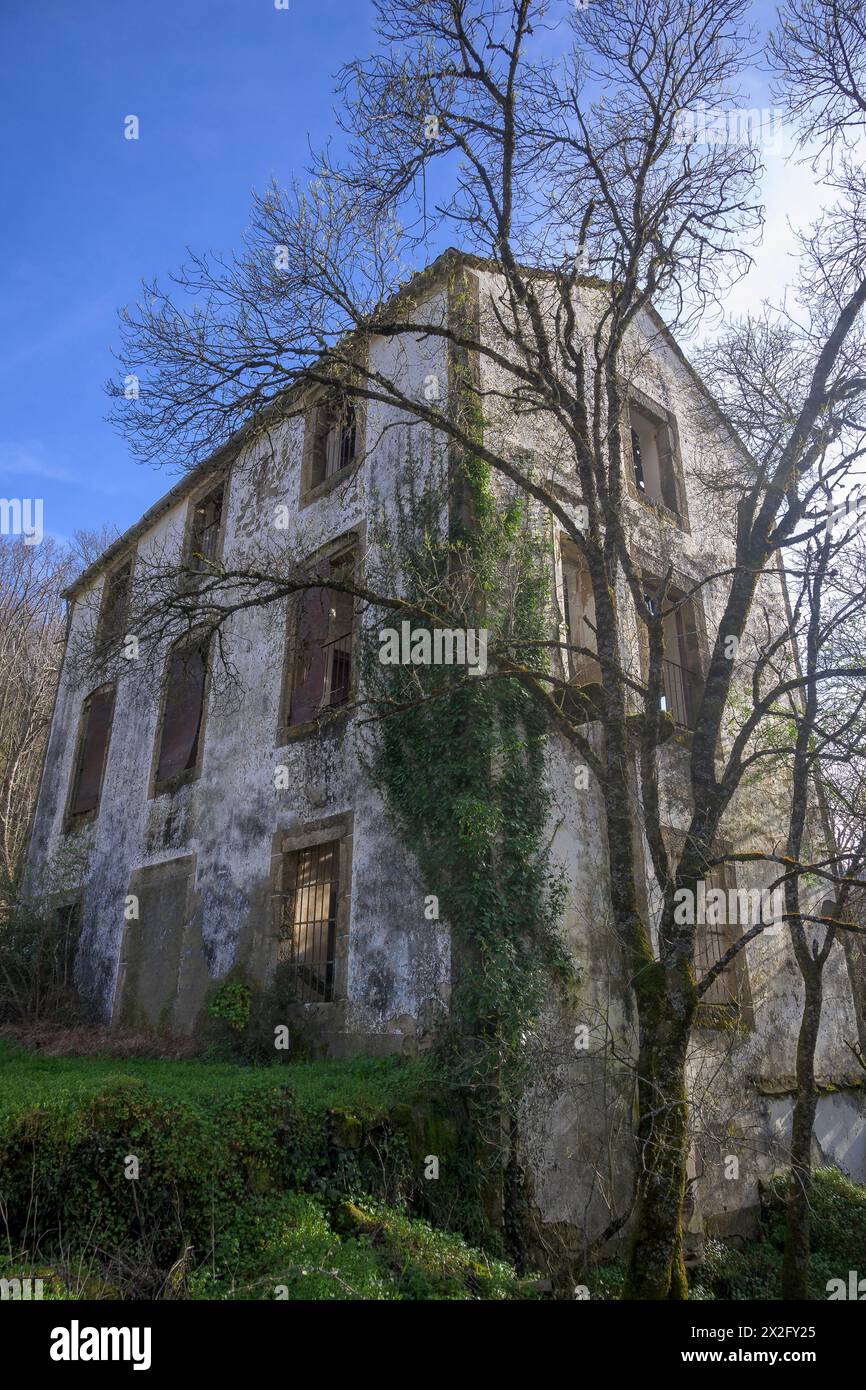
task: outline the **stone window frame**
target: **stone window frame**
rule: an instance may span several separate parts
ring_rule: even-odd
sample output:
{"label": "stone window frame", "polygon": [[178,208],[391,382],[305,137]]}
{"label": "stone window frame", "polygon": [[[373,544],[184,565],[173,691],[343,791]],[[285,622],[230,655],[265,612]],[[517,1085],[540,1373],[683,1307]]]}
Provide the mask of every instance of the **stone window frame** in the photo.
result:
{"label": "stone window frame", "polygon": [[[624,407],[623,433],[626,456],[624,460],[627,490],[630,497],[655,514],[668,521],[684,534],[691,534],[679,429],[677,419],[673,412],[635,386],[628,386]],[[671,443],[671,464],[674,488],[677,498],[678,510],[674,511],[662,502],[657,502],[642,493],[635,482],[631,448],[631,431],[630,408],[633,404],[656,424],[664,426],[668,430]]]}
{"label": "stone window frame", "polygon": [[[669,596],[671,589],[685,595],[689,590],[693,590],[688,599],[694,609],[696,643],[702,678],[705,680],[710,658],[710,652],[702,587],[695,587],[700,582],[675,567],[672,571],[668,591]],[[644,585],[659,583],[658,572],[665,564],[659,559],[640,552],[635,557],[635,566]],[[639,618],[633,613],[636,624],[640,680],[645,683],[648,677],[649,663],[649,651],[646,630]],[[680,732],[688,732],[679,726]]]}
{"label": "stone window frame", "polygon": [[[192,542],[196,507],[212,493],[222,486],[223,494],[219,531],[214,559],[218,563],[222,560],[228,517],[233,473],[231,467],[221,467],[199,485],[188,497],[186,506],[180,562],[181,569],[185,570],[191,558]],[[195,581],[192,573],[185,575],[185,583],[191,587]]]}
{"label": "stone window frame", "polygon": [[[750,1031],[755,1027],[754,1007],[747,958],[747,947],[743,947],[726,969],[733,972],[736,1002],[729,1004],[699,1001],[694,1024],[699,1028],[728,1030],[734,1021],[744,1030]],[[669,857],[674,854],[678,862],[685,844],[686,832],[664,824],[660,830]],[[736,863],[727,862],[713,867],[709,872],[721,875],[724,882],[713,886],[722,887],[725,892],[738,889]],[[731,843],[722,839],[714,853],[721,857],[731,852]],[[725,950],[744,933],[739,926],[736,936],[731,936],[726,945]],[[695,943],[697,948],[701,925],[696,925]],[[699,954],[696,948],[696,961]]]}
{"label": "stone window frame", "polygon": [[[563,532],[559,532],[554,591],[560,627],[568,629],[567,619],[570,615],[565,584],[565,571],[566,565],[587,567],[587,563],[578,546]],[[569,658],[571,654],[560,650],[558,654],[560,673],[563,679],[571,681],[569,674]],[[597,672],[592,681],[580,684],[601,683],[601,669],[596,659]],[[576,658],[590,663],[592,658]],[[570,628],[567,632],[567,640],[570,640]]]}
{"label": "stone window frame", "polygon": [[[68,833],[97,819],[101,807],[105,776],[108,763],[117,701],[117,683],[114,679],[99,683],[83,700],[79,714],[71,769],[67,790],[63,820],[64,833]],[[91,701],[98,694],[109,689],[112,694],[112,704],[99,778],[99,782],[96,805],[85,812],[73,813],[72,808],[77,787]]]}
{"label": "stone window frame", "polygon": [[[293,725],[288,723],[294,686],[293,679],[299,652],[298,626],[301,602],[306,591],[299,591],[288,598],[283,634],[283,656],[276,736],[276,744],[278,748],[344,722],[350,717],[358,686],[358,655],[360,648],[360,614],[355,600],[352,627],[352,648],[353,656],[348,698],[344,703],[332,710],[325,710],[315,718]],[[311,566],[338,556],[345,551],[353,550],[355,555],[355,579],[361,575],[364,566],[367,527],[365,522],[323,545],[309,557]]]}
{"label": "stone window frame", "polygon": [[338,893],[334,953],[334,984],[332,1000],[298,1002],[292,1006],[297,1016],[305,1018],[319,1018],[338,1029],[345,1018],[348,996],[348,973],[353,863],[354,812],[346,811],[311,820],[306,820],[290,829],[279,829],[273,837],[271,863],[271,974],[277,966],[281,935],[284,869],[286,857],[301,850],[336,841],[339,845]]}
{"label": "stone window frame", "polygon": [[[307,394],[303,408],[303,439],[298,507],[299,512],[331,493],[356,474],[366,458],[367,428],[367,402],[364,397],[348,394],[354,407],[356,436],[354,456],[352,462],[331,476],[313,484],[313,467],[318,438],[318,412],[329,396],[340,391],[339,378],[332,385],[316,385]],[[366,345],[357,358],[358,366],[355,372],[344,374],[350,386],[356,385],[366,369],[368,349]]]}
{"label": "stone window frame", "polygon": [[[154,737],[148,786],[148,801],[164,795],[172,795],[182,787],[198,780],[202,773],[211,681],[212,662],[211,658],[212,634],[192,631],[171,644],[166,653],[160,687],[158,714]],[[173,656],[181,649],[198,647],[203,640],[207,640],[207,653],[195,764],[174,777],[158,784],[157,779],[159,764],[164,720],[168,691],[168,674]]]}
{"label": "stone window frame", "polygon": [[127,603],[123,626],[129,617],[130,603],[135,576],[136,564],[138,557],[137,550],[133,549],[126,553],[117,561],[107,568],[104,575],[95,635],[95,642],[97,646],[106,639],[106,629],[108,621],[110,586],[122,569],[129,568],[129,573]]}
{"label": "stone window frame", "polygon": [[[127,896],[134,894],[140,898],[140,887],[156,880],[184,877],[187,881],[187,893],[183,917],[183,929],[185,933],[193,917],[195,902],[197,863],[196,853],[178,855],[150,864],[136,866],[131,870],[127,888]],[[120,1018],[119,1011],[123,1004],[123,996],[128,970],[128,951],[131,922],[124,919],[119,952],[110,1019],[112,1025],[116,1025]]]}

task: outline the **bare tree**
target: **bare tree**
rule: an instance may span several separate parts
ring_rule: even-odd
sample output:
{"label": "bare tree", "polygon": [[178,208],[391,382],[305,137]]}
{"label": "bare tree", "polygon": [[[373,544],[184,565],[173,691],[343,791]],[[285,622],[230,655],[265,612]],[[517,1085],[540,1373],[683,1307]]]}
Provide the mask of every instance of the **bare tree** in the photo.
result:
{"label": "bare tree", "polygon": [[[773,582],[779,554],[821,526],[827,486],[845,479],[852,453],[832,462],[834,444],[860,426],[866,385],[861,315],[865,296],[862,182],[852,172],[843,180],[838,204],[803,243],[801,319],[774,312],[727,335],[715,356],[715,384],[734,422],[704,404],[707,447],[739,448],[740,463],[718,481],[720,529],[731,537],[718,567],[695,587],[725,585],[692,737],[689,774],[690,821],[676,869],[663,842],[657,752],[671,732],[662,705],[666,620],[693,595],[673,595],[670,568],[651,598],[632,552],[624,505],[629,455],[627,407],[633,380],[654,350],[638,330],[706,325],[733,280],[748,271],[750,243],[759,226],[757,149],[736,139],[697,145],[682,138],[682,111],[718,112],[735,102],[750,46],[745,0],[600,0],[572,17],[568,43],[542,42],[556,24],[554,6],[541,0],[377,0],[379,51],[346,67],[339,79],[347,159],[318,158],[307,186],[270,190],[255,200],[247,248],[230,260],[195,256],[168,293],[154,282],[124,318],[123,372],[142,381],[137,396],[116,387],[116,418],[139,457],[190,465],[218,446],[239,452],[303,409],[302,388],[324,385],[357,403],[395,407],[412,430],[434,430],[457,458],[476,457],[542,507],[576,547],[588,568],[596,612],[601,750],[586,736],[590,707],[504,649],[493,654],[496,673],[521,680],[599,780],[606,810],[611,916],[629,963],[639,1020],[637,1068],[639,1171],[626,1295],[648,1299],[686,1296],[680,1225],[687,1149],[686,1053],[699,1002],[718,973],[694,979],[695,925],[675,921],[675,892],[691,890],[721,858],[718,829],[744,776],[762,763],[754,741],[778,701],[804,684],[796,672],[766,693],[767,652],[756,656],[752,706],[733,730],[730,705],[744,668],[732,659]],[[283,562],[218,566],[190,597],[165,601],[221,631],[225,614],[327,582],[294,556]],[[395,359],[412,340],[445,343],[456,366],[455,389],[422,400],[407,393],[398,372],[374,366],[363,346],[375,337],[393,343]],[[656,938],[641,906],[632,846],[645,833],[664,902]],[[531,467],[508,444],[504,420],[530,425],[538,444]],[[478,320],[468,309],[466,267],[492,272]],[[451,239],[471,254],[441,257],[431,273],[411,274],[428,247]],[[634,613],[648,657],[642,672],[623,644],[623,617]],[[429,311],[433,278],[448,281],[457,314]],[[400,595],[349,584],[359,601],[396,609]],[[579,494],[588,522],[581,527],[561,499],[563,484]]]}
{"label": "bare tree", "polygon": [[74,573],[68,554],[49,538],[32,547],[22,540],[0,544],[0,866],[6,886],[15,885],[35,802],[45,741],[50,723],[55,686],[63,653],[64,613],[61,591]]}
{"label": "bare tree", "polygon": [[[838,768],[862,763],[866,745],[866,694],[860,674],[866,652],[866,596],[862,586],[862,547],[856,566],[846,562],[844,534],[835,544],[830,527],[820,543],[807,549],[800,578],[805,620],[802,642],[804,682],[801,699],[791,707],[795,734],[791,809],[786,857],[789,867],[785,877],[786,916],[805,989],[797,1051],[795,1101],[792,1120],[791,1170],[782,1294],[785,1299],[808,1299],[812,1180],[811,1147],[818,1098],[815,1057],[822,1011],[823,972],[838,936],[863,931],[852,911],[852,902],[866,885],[866,817],[862,803],[850,806],[844,818],[845,838],[840,846],[827,826],[808,826],[817,806],[813,783],[818,782],[817,805],[827,812],[827,786],[838,785]],[[819,887],[808,891],[802,871],[790,872],[804,860],[804,843],[810,834],[819,841],[811,851]],[[842,576],[832,568],[834,559],[843,571]],[[821,840],[828,851],[821,857]]]}

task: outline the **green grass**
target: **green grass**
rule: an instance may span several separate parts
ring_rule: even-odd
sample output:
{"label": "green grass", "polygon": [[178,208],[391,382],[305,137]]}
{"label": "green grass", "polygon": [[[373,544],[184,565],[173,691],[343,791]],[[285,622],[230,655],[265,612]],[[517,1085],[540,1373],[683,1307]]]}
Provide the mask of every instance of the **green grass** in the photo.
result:
{"label": "green grass", "polygon": [[[0,1199],[5,1217],[1,1275],[49,1274],[57,1297],[161,1297],[179,1281],[182,1296],[200,1298],[274,1298],[280,1286],[288,1298],[465,1299],[528,1296],[513,1270],[472,1246],[488,1238],[477,1194],[477,1170],[462,1155],[440,1075],[432,1060],[370,1059],[248,1066],[232,1061],[43,1056],[0,1042]],[[440,1157],[440,1179],[427,1183],[423,1174],[428,1152]],[[131,1179],[125,1168],[130,1154],[140,1166]]]}
{"label": "green grass", "polygon": [[254,1067],[233,1062],[200,1060],[120,1059],[105,1057],[45,1057],[0,1040],[0,1122],[33,1107],[74,1106],[104,1090],[106,1084],[132,1079],[146,1083],[150,1091],[159,1097],[199,1108],[224,1095],[257,1097],[289,1088],[305,1110],[322,1112],[335,1108],[347,1109],[364,1118],[386,1111],[397,1102],[411,1103],[429,1098],[438,1081],[434,1066],[429,1060],[361,1059],[344,1062],[303,1062]]}

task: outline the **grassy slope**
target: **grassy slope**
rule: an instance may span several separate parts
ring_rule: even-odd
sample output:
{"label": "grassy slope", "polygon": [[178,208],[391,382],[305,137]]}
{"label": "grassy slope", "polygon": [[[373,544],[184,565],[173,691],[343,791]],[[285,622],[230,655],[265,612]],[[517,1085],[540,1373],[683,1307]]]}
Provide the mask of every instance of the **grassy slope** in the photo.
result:
{"label": "grassy slope", "polygon": [[432,1065],[424,1060],[396,1062],[390,1059],[359,1059],[349,1062],[316,1062],[248,1068],[233,1062],[213,1062],[201,1060],[169,1061],[158,1059],[94,1057],[46,1057],[0,1041],[0,1121],[34,1106],[50,1108],[59,1104],[75,1104],[102,1091],[106,1085],[128,1078],[144,1081],[150,1090],[165,1099],[195,1106],[207,1105],[217,1096],[244,1094],[257,1096],[288,1087],[304,1108],[320,1111],[343,1107],[364,1117],[387,1111],[392,1104],[425,1099],[436,1085]]}
{"label": "grassy slope", "polygon": [[[41,1056],[0,1041],[0,1198],[28,1187],[31,1142],[47,1211],[53,1197],[55,1215],[44,1230],[33,1231],[25,1224],[0,1257],[0,1276],[42,1273],[50,1297],[148,1297],[333,1299],[494,1299],[527,1297],[527,1287],[507,1264],[489,1258],[453,1232],[436,1229],[364,1185],[371,1171],[355,1164],[354,1152],[328,1149],[335,1116],[350,1116],[359,1136],[371,1133],[380,1146],[395,1113],[435,1099],[438,1082],[432,1062],[377,1059],[249,1067],[227,1062]],[[167,1190],[182,1191],[185,1215],[159,1258],[148,1255],[147,1231],[165,1219]],[[120,1177],[122,1155],[130,1150],[144,1154],[135,1202],[154,1202],[155,1217],[135,1220],[128,1203],[134,1187]],[[289,1094],[294,1128],[271,1138],[268,1101]],[[212,1232],[207,1214],[195,1216],[200,1194],[214,1179],[217,1170],[222,1196]],[[96,1222],[92,1243],[75,1236],[60,1256],[51,1232],[60,1219],[79,1232]],[[290,1151],[297,1126],[306,1138],[284,1168],[279,1157]],[[23,1144],[29,1155],[20,1173],[15,1166]],[[191,1255],[183,1255],[186,1240],[194,1242]]]}

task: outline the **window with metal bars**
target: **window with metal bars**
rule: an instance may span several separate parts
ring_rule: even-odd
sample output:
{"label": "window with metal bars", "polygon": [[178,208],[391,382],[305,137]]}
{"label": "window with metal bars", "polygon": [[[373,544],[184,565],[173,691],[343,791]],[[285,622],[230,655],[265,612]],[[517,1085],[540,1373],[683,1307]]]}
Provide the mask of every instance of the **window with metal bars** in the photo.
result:
{"label": "window with metal bars", "polygon": [[97,811],[99,803],[113,712],[115,692],[113,684],[100,687],[90,695],[84,703],[69,801],[68,818],[70,823]]}
{"label": "window with metal bars", "polygon": [[[697,924],[695,942],[695,976],[698,981],[716,964],[740,937],[748,924],[731,923],[728,919],[729,912],[721,912],[723,920],[717,923],[708,921]],[[702,1004],[737,1010],[741,1002],[741,958],[736,958],[716,978],[702,997]],[[706,893],[718,888],[724,892],[726,901],[730,904],[728,889],[730,885],[726,866],[721,866],[705,874]]]}
{"label": "window with metal bars", "polygon": [[672,717],[675,724],[683,728],[694,728],[703,690],[703,673],[701,659],[697,608],[694,598],[687,599],[676,589],[669,589],[664,605],[660,605],[656,597],[657,587],[654,581],[650,581],[644,595],[650,612],[656,617],[664,609],[663,622],[665,653],[662,663],[662,709]]}
{"label": "window with metal bars", "polygon": [[351,466],[356,457],[358,432],[356,407],[353,401],[344,396],[341,392],[335,391],[322,398],[315,407],[313,421],[314,436],[309,487],[314,488]]}
{"label": "window with metal bars", "polygon": [[[695,977],[698,982],[725,954],[734,943],[738,941],[750,923],[730,922],[733,894],[729,891],[736,886],[733,866],[723,864],[707,870],[704,877],[705,891],[708,896],[712,890],[721,890],[725,896],[726,908],[719,913],[721,920],[697,922],[695,930]],[[701,1006],[737,1014],[749,1001],[745,954],[741,951],[716,978],[701,998]],[[682,854],[683,837],[672,831],[663,831],[663,837],[669,854],[671,873],[676,874]],[[708,903],[705,917],[715,916],[712,905]]]}
{"label": "window with metal bars", "polygon": [[284,854],[278,960],[288,965],[294,979],[296,999],[300,1002],[330,1002],[334,999],[337,908],[339,895],[340,843],[336,839]]}

